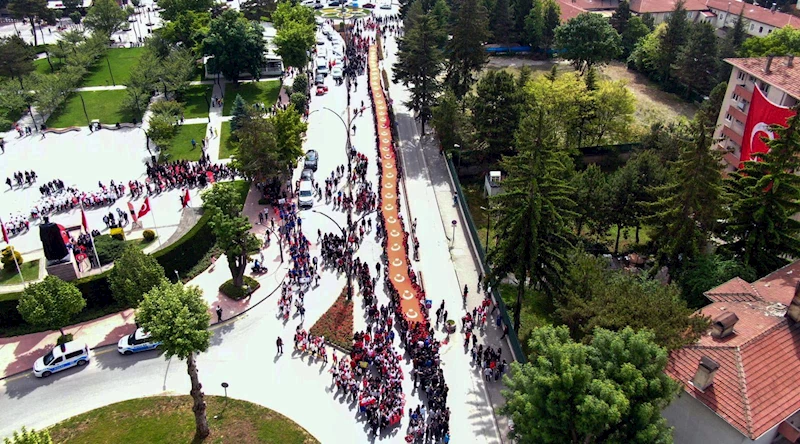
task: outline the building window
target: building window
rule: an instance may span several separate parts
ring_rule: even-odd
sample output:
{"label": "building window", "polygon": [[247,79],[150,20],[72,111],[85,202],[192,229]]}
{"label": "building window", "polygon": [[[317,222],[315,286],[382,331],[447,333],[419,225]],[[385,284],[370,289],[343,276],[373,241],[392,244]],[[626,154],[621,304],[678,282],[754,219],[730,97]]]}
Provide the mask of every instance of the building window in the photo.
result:
{"label": "building window", "polygon": [[750,31],[753,31],[754,29],[754,24],[751,23],[750,26]]}
{"label": "building window", "polygon": [[728,113],[726,113],[725,117],[725,121],[730,122],[731,122],[732,118],[732,116]]}
{"label": "building window", "polygon": [[770,87],[770,85],[763,82],[762,81],[761,89],[764,94],[767,95],[769,91]]}
{"label": "building window", "polygon": [[760,26],[759,29],[759,34],[762,33],[763,33],[763,26]]}
{"label": "building window", "polygon": [[739,71],[737,74],[737,79],[741,81],[745,81],[746,77],[746,75],[743,71]]}
{"label": "building window", "polygon": [[768,32],[769,35],[773,30],[774,29],[769,29]]}
{"label": "building window", "polygon": [[741,99],[739,95],[738,97],[738,94],[734,93],[733,92],[732,97],[733,100],[738,102]]}
{"label": "building window", "polygon": [[749,80],[751,83],[755,82],[755,77],[751,75],[749,76]]}

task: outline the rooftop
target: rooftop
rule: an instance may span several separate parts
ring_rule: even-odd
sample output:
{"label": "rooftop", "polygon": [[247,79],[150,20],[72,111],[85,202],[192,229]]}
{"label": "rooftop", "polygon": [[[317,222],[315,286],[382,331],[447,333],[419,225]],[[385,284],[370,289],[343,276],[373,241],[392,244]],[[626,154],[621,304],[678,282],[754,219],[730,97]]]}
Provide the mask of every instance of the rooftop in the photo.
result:
{"label": "rooftop", "polygon": [[578,3],[573,3],[569,0],[559,0],[560,12],[560,19],[562,23],[564,23],[570,20],[587,11],[578,6],[577,7]]}
{"label": "rooftop", "polygon": [[[659,13],[672,12],[675,8],[676,0],[630,0],[630,7],[631,11],[641,14],[648,13]],[[702,1],[696,0],[685,0],[684,9],[688,11],[702,11],[708,9]]]}
{"label": "rooftop", "polygon": [[704,0],[708,8],[713,8],[717,10],[726,11],[730,8],[730,14],[737,15],[744,9],[744,17],[747,19],[772,26],[777,28],[781,28],[787,25],[791,25],[796,28],[800,28],[800,18],[778,11],[771,11],[770,9],[736,0],[731,1],[727,0]]}
{"label": "rooftop", "polygon": [[[750,284],[739,278],[733,279],[707,292],[706,296],[714,302],[702,309],[701,313],[714,319],[728,313],[735,313],[738,318],[732,335],[722,338],[714,338],[708,332],[694,344],[671,353],[666,373],[682,384],[687,393],[700,401],[747,437],[754,440],[800,410],[800,385],[795,383],[800,377],[800,323],[796,323],[784,316],[800,280],[800,260],[782,268]],[[702,392],[689,382],[693,377],[703,356],[713,359],[720,366],[711,385]]]}

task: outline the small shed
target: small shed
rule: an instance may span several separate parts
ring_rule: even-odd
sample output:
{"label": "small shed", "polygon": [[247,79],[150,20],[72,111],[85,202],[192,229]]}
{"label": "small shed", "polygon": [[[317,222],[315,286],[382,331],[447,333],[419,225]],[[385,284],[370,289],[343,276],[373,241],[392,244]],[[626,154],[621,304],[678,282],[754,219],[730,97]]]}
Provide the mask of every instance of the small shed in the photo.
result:
{"label": "small shed", "polygon": [[489,171],[485,176],[485,190],[484,194],[489,197],[492,197],[499,194],[503,192],[501,184],[502,180],[502,175],[500,171]]}

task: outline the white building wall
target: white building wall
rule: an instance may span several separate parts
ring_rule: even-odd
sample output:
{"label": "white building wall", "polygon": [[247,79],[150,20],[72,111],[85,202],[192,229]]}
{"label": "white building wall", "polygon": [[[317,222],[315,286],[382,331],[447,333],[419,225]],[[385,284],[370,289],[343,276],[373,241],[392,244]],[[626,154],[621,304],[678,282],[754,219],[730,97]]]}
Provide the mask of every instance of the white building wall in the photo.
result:
{"label": "white building wall", "polygon": [[683,391],[682,391],[661,414],[666,419],[669,425],[674,428],[673,435],[675,444],[708,444],[713,443],[736,444],[770,444],[777,433],[777,425],[772,429],[757,439],[751,440],[721,418],[704,404]]}

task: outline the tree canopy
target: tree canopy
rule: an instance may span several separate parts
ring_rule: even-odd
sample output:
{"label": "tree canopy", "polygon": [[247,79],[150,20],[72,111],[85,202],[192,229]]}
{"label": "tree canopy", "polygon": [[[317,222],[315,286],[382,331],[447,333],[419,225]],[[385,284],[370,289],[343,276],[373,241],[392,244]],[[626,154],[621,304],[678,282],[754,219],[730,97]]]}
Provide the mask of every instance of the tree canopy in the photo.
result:
{"label": "tree canopy", "polygon": [[514,426],[510,437],[520,442],[559,443],[618,442],[650,444],[671,442],[671,432],[660,412],[677,392],[679,386],[664,373],[667,362],[667,351],[654,343],[652,333],[626,328],[618,332],[596,329],[590,344],[576,343],[570,338],[568,328],[562,327],[541,327],[533,331],[530,341],[531,354],[528,363],[521,365],[515,362],[511,364],[511,376],[504,376],[506,404],[500,410],[514,420]]}
{"label": "tree canopy", "polygon": [[17,306],[18,311],[24,320],[30,324],[47,328],[58,329],[64,336],[63,327],[68,325],[72,318],[86,307],[86,302],[81,293],[75,285],[64,281],[54,276],[49,275],[42,281],[31,284],[24,289]]}
{"label": "tree canopy", "polygon": [[19,431],[15,431],[11,437],[4,438],[3,444],[54,444],[48,430],[37,431],[32,429],[28,430],[24,427]]}
{"label": "tree canopy", "polygon": [[123,24],[126,23],[128,15],[114,0],[95,0],[92,7],[89,10],[83,21],[84,25],[88,28],[109,35],[121,29]]}
{"label": "tree canopy", "polygon": [[0,39],[0,76],[18,79],[20,84],[20,88],[24,88],[22,77],[36,70],[33,61],[36,57],[33,48],[16,35]]}
{"label": "tree canopy", "polygon": [[621,37],[617,32],[602,15],[593,13],[582,13],[557,28],[555,34],[555,45],[561,56],[571,61],[575,69],[584,72],[593,66],[600,65],[614,59],[621,54]]}
{"label": "tree canopy", "polygon": [[143,294],[160,283],[165,277],[164,269],[153,256],[146,254],[136,246],[128,246],[114,263],[114,266],[108,278],[110,288],[116,300],[126,306],[137,307],[142,298]]}
{"label": "tree canopy", "polygon": [[447,58],[447,70],[446,83],[458,98],[462,98],[466,95],[474,81],[474,74],[481,69],[488,59],[483,46],[484,42],[488,40],[489,35],[488,26],[488,13],[484,5],[475,0],[462,0],[457,11],[455,23],[449,28],[451,37],[446,44],[445,54]]}
{"label": "tree canopy", "polygon": [[258,78],[265,63],[264,52],[266,47],[262,27],[257,23],[248,21],[239,12],[232,10],[227,10],[221,15],[211,20],[208,33],[202,45],[204,54],[214,56],[209,61],[211,72],[220,72],[229,81],[237,82],[242,73],[247,72]]}
{"label": "tree canopy", "polygon": [[769,55],[784,56],[791,54],[800,55],[800,30],[788,25],[782,28],[777,29],[763,37],[753,37],[745,39],[741,46],[741,57],[765,57]]}

